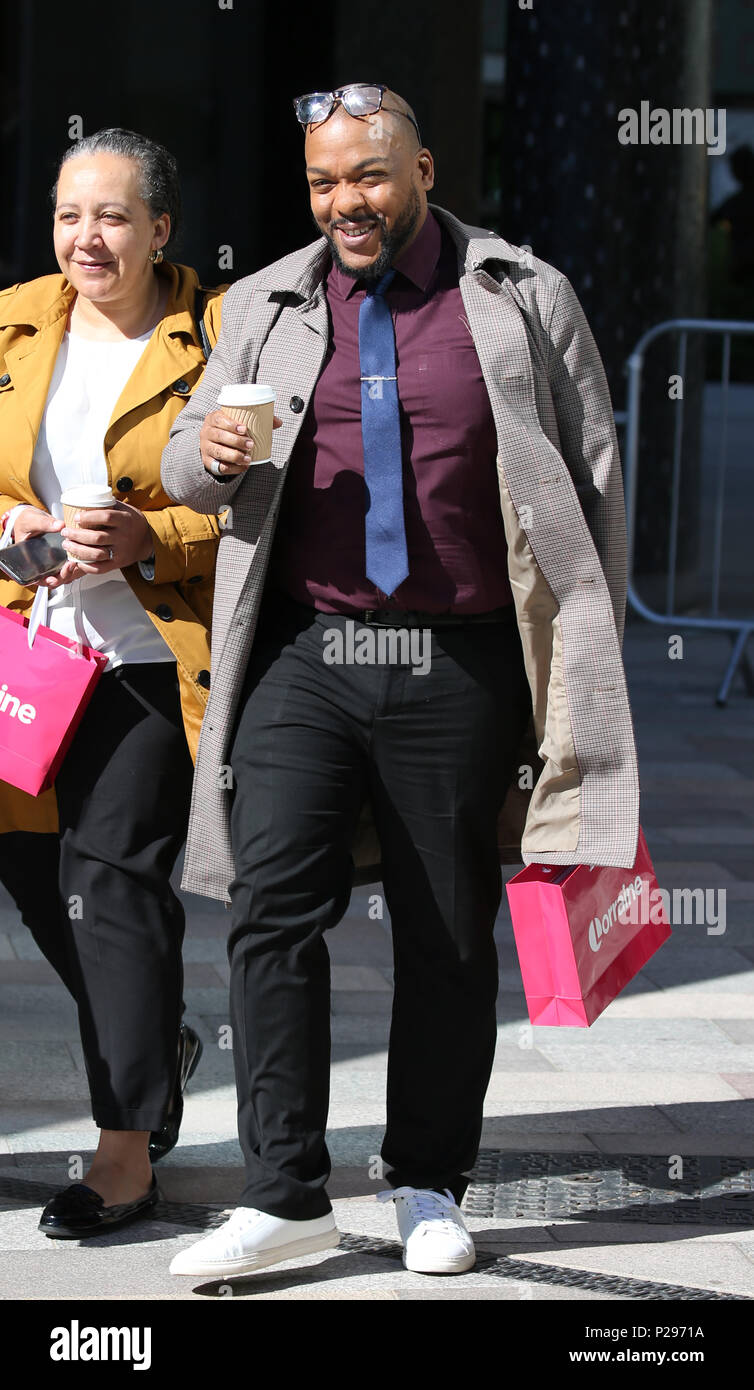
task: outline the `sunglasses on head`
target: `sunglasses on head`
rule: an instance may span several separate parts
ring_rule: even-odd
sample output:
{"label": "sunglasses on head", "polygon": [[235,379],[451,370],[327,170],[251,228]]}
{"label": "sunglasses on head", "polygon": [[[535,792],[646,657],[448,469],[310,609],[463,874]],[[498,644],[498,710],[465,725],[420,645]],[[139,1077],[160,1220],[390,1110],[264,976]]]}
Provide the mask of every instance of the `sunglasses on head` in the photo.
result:
{"label": "sunglasses on head", "polygon": [[354,117],[359,117],[376,113],[381,109],[404,116],[414,126],[421,145],[421,137],[417,123],[410,115],[395,108],[383,107],[383,97],[388,88],[381,84],[369,84],[355,83],[329,92],[314,92],[295,98],[293,103],[297,119],[302,126],[321,123],[330,115],[336,104],[340,102],[348,114]]}

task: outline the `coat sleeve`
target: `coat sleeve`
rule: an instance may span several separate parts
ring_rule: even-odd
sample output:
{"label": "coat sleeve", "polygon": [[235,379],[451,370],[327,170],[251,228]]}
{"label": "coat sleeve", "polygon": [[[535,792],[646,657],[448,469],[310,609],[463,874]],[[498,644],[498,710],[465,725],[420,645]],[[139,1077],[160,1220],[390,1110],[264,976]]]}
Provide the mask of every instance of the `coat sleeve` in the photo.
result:
{"label": "coat sleeve", "polygon": [[[153,583],[186,583],[208,577],[214,570],[220,527],[215,515],[202,515],[187,506],[178,505],[144,514],[151,530],[155,557]],[[208,297],[204,316],[206,329],[214,351],[220,333],[222,317],[222,306],[227,286],[220,286],[218,292]]]}
{"label": "coat sleeve", "polygon": [[244,379],[239,373],[236,348],[237,336],[232,330],[234,322],[242,320],[242,296],[249,296],[248,279],[231,286],[225,295],[222,310],[222,327],[199,386],[178,416],[171,430],[169,442],[163,452],[161,471],[163,485],[168,495],[199,513],[210,514],[216,513],[228,505],[244,478],[243,474],[229,476],[227,481],[217,481],[205,470],[200,456],[199,434],[206,415],[217,408],[217,396],[222,385]]}
{"label": "coat sleeve", "polygon": [[580,303],[568,279],[563,276],[556,295],[549,330],[548,370],[561,443],[561,453],[573,480],[606,579],[621,645],[623,640],[627,583],[627,544],[623,479],[609,388],[600,355]]}

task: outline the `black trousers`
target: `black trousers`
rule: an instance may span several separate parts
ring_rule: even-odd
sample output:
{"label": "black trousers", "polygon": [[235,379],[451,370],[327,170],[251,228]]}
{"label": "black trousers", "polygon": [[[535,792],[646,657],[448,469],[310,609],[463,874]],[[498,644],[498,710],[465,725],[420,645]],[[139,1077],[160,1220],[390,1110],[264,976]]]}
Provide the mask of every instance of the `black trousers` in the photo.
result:
{"label": "black trousers", "polygon": [[308,1220],[331,1210],[325,1186],[331,1170],[325,1137],[329,1095],[329,956],[324,935],[346,912],[353,882],[352,839],[365,795],[371,797],[382,854],[384,892],[392,923],[395,969],[387,1083],[387,1126],[382,1150],[390,1184],[450,1189],[460,1202],[478,1150],[484,1098],[494,1057],[498,976],[493,930],[502,890],[495,824],[510,780],[517,748],[531,709],[517,624],[513,621],[432,630],[429,672],[415,675],[410,664],[328,664],[322,655],[332,632],[350,621],[266,596],[244,687],[230,757],[234,778],[232,829],[236,874],[231,887],[231,1004],[241,1143],[246,1161],[246,1185],[240,1202],[283,1217]]}
{"label": "black trousers", "polygon": [[120,1130],[158,1130],[169,1112],[177,1075],[183,980],[181,952],[185,923],[182,905],[170,886],[170,876],[185,837],[193,769],[182,722],[176,666],[170,662],[125,665],[102,676],[55,781],[61,837],[43,836],[12,834],[0,837],[0,873],[18,903],[37,943],[76,999],[94,1121],[101,1128]]}

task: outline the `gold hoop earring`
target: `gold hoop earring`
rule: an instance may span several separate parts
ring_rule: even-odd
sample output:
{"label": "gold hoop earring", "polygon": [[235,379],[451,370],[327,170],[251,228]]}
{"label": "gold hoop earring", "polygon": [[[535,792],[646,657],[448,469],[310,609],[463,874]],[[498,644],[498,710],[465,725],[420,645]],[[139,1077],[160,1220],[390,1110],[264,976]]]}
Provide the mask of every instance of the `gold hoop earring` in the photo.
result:
{"label": "gold hoop earring", "polygon": [[149,252],[148,259],[152,264],[159,264],[163,259],[164,255],[162,247]]}

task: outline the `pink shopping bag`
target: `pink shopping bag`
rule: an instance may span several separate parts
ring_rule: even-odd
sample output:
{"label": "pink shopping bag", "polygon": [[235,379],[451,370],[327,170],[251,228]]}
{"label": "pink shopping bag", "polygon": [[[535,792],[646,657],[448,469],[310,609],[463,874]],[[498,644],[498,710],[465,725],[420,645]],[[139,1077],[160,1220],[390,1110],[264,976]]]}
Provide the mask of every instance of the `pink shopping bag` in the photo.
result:
{"label": "pink shopping bag", "polygon": [[78,644],[40,624],[30,647],[28,635],[29,620],[16,612],[0,607],[0,779],[36,796],[52,784],[96,685],[107,663],[107,657],[83,644]]}
{"label": "pink shopping bag", "polygon": [[578,865],[559,869],[537,864],[528,865],[507,882],[507,893],[530,1020],[535,1025],[588,1027],[644,965],[671,934],[643,832],[639,829],[636,861],[631,869]]}

